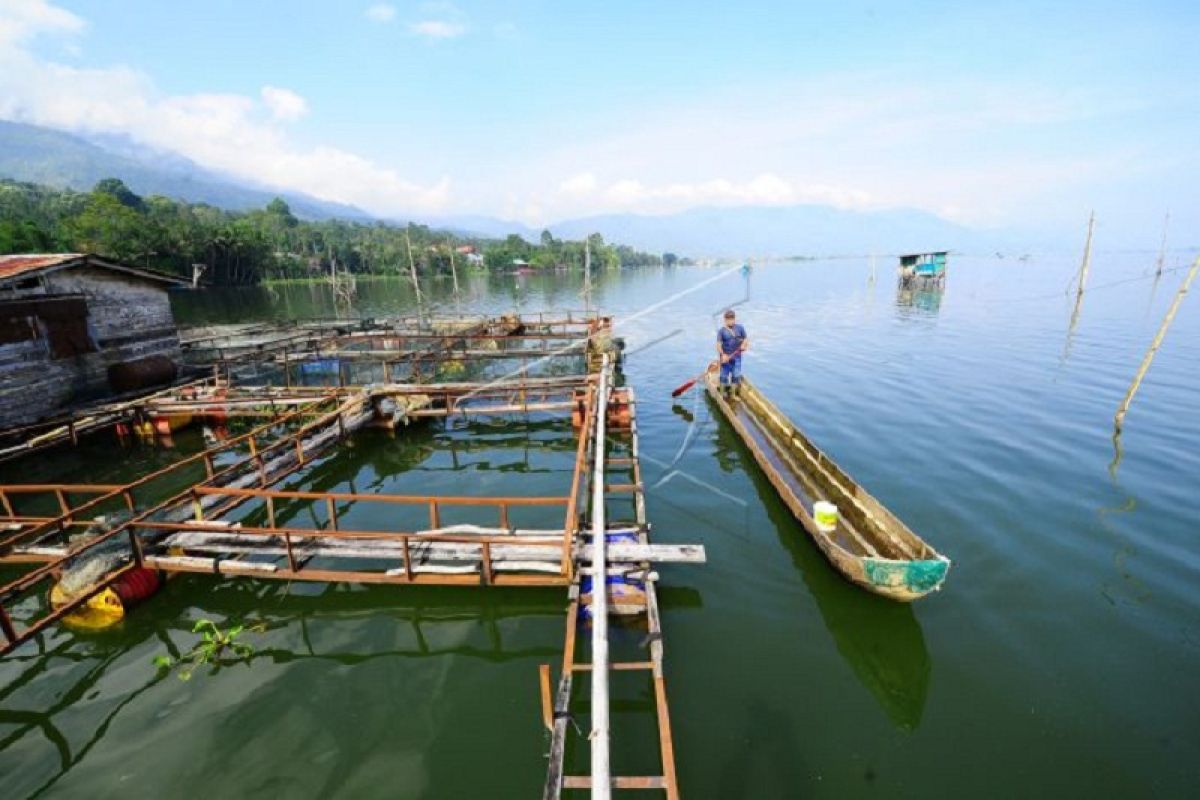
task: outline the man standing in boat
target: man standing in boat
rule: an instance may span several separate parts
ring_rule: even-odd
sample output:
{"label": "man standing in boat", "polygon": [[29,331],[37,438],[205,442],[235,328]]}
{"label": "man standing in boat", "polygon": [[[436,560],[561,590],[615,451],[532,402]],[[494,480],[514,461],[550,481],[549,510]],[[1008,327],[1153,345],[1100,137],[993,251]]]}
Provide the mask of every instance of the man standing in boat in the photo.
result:
{"label": "man standing in boat", "polygon": [[741,356],[748,348],[748,339],[744,327],[736,321],[736,314],[732,309],[724,312],[724,325],[717,331],[717,350],[720,366],[720,383],[722,392],[728,397],[737,397],[742,376]]}

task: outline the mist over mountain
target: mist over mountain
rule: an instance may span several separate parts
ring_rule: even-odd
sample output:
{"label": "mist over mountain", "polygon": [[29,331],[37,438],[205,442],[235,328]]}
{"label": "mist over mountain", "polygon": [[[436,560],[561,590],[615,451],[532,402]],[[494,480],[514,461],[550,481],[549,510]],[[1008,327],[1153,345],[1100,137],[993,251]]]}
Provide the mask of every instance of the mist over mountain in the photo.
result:
{"label": "mist over mountain", "polygon": [[[1046,245],[1050,237],[1002,231],[981,231],[959,225],[927,212],[911,209],[855,211],[820,205],[701,207],[667,215],[610,214],[563,220],[546,226],[557,238],[580,239],[597,231],[607,241],[651,252],[671,252],[696,257],[777,257],[900,252],[950,249],[962,251],[1025,250]],[[140,195],[158,194],[237,211],[264,207],[276,195],[284,198],[298,217],[315,220],[338,218],[368,222],[377,218],[355,207],[253,185],[212,172],[175,153],[149,149],[125,137],[106,135],[82,136],[28,124],[0,121],[0,177],[85,191],[105,177],[118,177]],[[413,221],[466,236],[501,238],[513,233],[535,242],[543,229],[512,220],[468,214],[418,217]],[[404,225],[408,220],[396,217],[393,223]]]}
{"label": "mist over mountain", "polygon": [[205,169],[181,155],[146,148],[122,137],[108,136],[84,137],[49,128],[0,120],[0,177],[82,191],[89,191],[100,179],[118,177],[136,193],[143,196],[157,194],[191,202],[199,202],[234,211],[262,208],[276,196],[283,197],[298,217],[317,220],[330,218],[369,219],[369,215],[354,207],[317,199],[307,195],[252,186]]}
{"label": "mist over mountain", "polygon": [[926,212],[910,209],[871,211],[852,211],[819,205],[751,206],[693,209],[666,216],[649,216],[633,214],[604,215],[566,221],[549,226],[554,235],[572,239],[598,230],[607,240],[650,251],[668,251],[708,257],[774,257],[957,250],[981,251],[1017,247],[1023,238],[1009,232],[982,232],[959,225]]}

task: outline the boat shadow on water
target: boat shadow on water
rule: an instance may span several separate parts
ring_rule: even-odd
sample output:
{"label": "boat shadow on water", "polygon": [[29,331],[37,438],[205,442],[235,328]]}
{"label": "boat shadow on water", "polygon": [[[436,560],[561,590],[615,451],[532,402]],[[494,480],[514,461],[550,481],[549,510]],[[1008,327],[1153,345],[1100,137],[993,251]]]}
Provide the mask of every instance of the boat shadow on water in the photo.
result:
{"label": "boat shadow on water", "polygon": [[844,578],[829,563],[801,525],[797,522],[764,475],[741,440],[719,413],[714,413],[718,426],[716,441],[718,456],[722,463],[741,463],[783,546],[791,556],[814,600],[839,653],[896,727],[905,731],[914,731],[921,722],[926,701],[931,670],[931,663],[921,627],[911,604],[895,602],[860,589]]}

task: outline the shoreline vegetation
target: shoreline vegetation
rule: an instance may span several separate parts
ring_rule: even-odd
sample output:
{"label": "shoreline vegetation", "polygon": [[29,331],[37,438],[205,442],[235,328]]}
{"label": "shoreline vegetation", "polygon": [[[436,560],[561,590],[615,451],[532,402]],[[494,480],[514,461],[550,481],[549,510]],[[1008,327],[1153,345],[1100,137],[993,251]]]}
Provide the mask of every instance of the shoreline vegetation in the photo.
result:
{"label": "shoreline vegetation", "polygon": [[452,267],[462,273],[563,270],[582,271],[588,257],[593,270],[686,263],[673,253],[652,254],[605,242],[599,233],[591,234],[585,242],[557,239],[546,229],[535,243],[514,234],[500,240],[460,231],[437,230],[418,224],[299,219],[282,199],[277,197],[262,209],[235,212],[200,203],[190,203],[156,195],[139,197],[117,178],[105,178],[89,193],[0,178],[0,254],[47,252],[88,252],[191,280],[194,268],[202,272],[204,284],[223,286],[248,285],[285,280],[328,281],[331,275],[376,276],[405,276],[413,269],[423,277],[451,275]]}

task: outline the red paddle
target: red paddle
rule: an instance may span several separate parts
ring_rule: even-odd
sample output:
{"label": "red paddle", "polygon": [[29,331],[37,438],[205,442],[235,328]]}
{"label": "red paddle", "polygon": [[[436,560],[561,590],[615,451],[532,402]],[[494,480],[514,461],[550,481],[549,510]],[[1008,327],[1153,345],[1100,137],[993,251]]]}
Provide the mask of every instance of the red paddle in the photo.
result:
{"label": "red paddle", "polygon": [[713,361],[708,365],[704,371],[695,377],[689,380],[672,391],[671,396],[678,397],[690,389],[707,373],[716,369],[718,365],[718,361]]}

